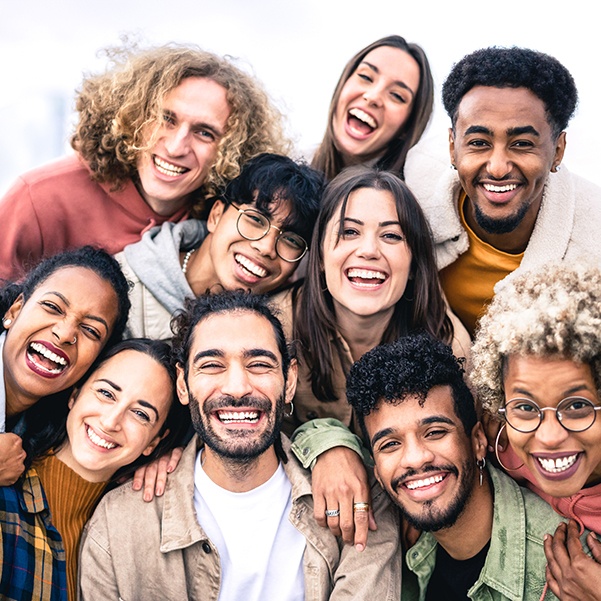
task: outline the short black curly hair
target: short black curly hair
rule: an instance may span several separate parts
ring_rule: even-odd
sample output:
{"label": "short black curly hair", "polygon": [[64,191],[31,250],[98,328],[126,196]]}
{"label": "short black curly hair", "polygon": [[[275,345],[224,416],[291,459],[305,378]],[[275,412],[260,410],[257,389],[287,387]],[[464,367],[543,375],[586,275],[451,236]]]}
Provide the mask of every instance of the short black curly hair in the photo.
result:
{"label": "short black curly hair", "polygon": [[460,419],[466,433],[469,437],[478,420],[473,397],[463,378],[465,372],[462,366],[462,360],[455,357],[451,347],[425,333],[419,333],[403,337],[393,343],[377,346],[365,354],[352,366],[347,379],[347,399],[354,409],[362,430],[365,442],[369,444],[369,437],[363,419],[383,401],[394,405],[399,404],[408,396],[417,396],[422,404],[429,393],[435,386],[449,386],[452,391],[455,413]]}
{"label": "short black curly hair", "polygon": [[476,86],[498,87],[527,88],[543,101],[546,109],[547,119],[552,128],[555,139],[565,129],[575,110],[578,100],[578,92],[573,78],[568,69],[552,56],[529,49],[516,47],[508,48],[491,47],[475,51],[461,59],[453,68],[443,85],[442,98],[445,109],[449,115],[455,128],[459,104],[466,93]]}

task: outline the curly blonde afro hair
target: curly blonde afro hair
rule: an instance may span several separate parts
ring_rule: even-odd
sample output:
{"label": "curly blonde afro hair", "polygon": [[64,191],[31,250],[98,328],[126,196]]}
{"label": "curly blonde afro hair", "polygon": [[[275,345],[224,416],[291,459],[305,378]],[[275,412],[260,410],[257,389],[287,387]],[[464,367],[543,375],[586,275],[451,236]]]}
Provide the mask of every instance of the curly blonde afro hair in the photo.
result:
{"label": "curly blonde afro hair", "polygon": [[590,366],[597,390],[601,395],[601,272],[597,267],[585,264],[574,266],[563,263],[557,263],[513,277],[493,299],[486,314],[482,317],[472,350],[473,366],[471,380],[486,411],[494,415],[504,401],[503,372],[509,356],[516,355],[569,359]]}
{"label": "curly blonde afro hair", "polygon": [[206,198],[219,194],[226,183],[239,175],[242,166],[251,158],[263,152],[287,154],[291,145],[284,135],[282,115],[273,105],[257,79],[239,69],[229,57],[223,58],[192,45],[169,44],[140,50],[134,44],[105,50],[111,62],[106,72],[85,78],[76,100],[79,121],[70,144],[89,163],[93,181],[110,183],[117,190],[128,180],[137,177],[136,163],[140,153],[148,151],[153,145],[153,137],[146,139],[146,126],[162,122],[162,105],[164,97],[188,77],[205,77],[225,87],[231,110],[228,120],[226,133],[220,141],[217,158],[201,188],[196,193],[193,202],[197,213],[202,212]]}

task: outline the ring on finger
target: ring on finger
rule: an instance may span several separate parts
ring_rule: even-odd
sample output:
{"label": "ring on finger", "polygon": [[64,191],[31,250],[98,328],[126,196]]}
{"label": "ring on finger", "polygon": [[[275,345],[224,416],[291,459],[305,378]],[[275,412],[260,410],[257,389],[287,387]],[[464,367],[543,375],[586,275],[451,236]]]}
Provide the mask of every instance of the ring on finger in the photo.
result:
{"label": "ring on finger", "polygon": [[369,510],[369,503],[363,502],[357,502],[353,504],[353,511],[356,512],[368,512]]}
{"label": "ring on finger", "polygon": [[331,510],[327,510],[326,508],[325,513],[326,517],[335,517],[339,516],[340,512],[339,509]]}

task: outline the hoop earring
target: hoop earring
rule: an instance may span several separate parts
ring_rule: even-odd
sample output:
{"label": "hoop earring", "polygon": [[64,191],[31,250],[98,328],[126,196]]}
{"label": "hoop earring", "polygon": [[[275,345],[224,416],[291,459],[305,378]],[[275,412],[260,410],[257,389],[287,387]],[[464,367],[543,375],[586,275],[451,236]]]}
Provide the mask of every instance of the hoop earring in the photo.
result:
{"label": "hoop earring", "polygon": [[283,413],[285,417],[292,417],[294,413],[294,407],[292,399],[289,404],[290,405],[289,409],[291,410],[287,414],[285,410],[284,413]]}
{"label": "hoop earring", "polygon": [[506,471],[516,471],[523,467],[524,463],[517,467],[511,468],[506,467],[502,462],[499,455],[498,446],[501,434],[503,430],[506,426],[506,424],[503,424],[498,433],[496,437],[495,444],[495,455],[500,466]]}
{"label": "hoop earring", "polygon": [[476,464],[480,471],[479,474],[479,485],[482,486],[483,482],[483,471],[486,464],[486,459],[487,458],[483,457],[481,459],[477,459]]}

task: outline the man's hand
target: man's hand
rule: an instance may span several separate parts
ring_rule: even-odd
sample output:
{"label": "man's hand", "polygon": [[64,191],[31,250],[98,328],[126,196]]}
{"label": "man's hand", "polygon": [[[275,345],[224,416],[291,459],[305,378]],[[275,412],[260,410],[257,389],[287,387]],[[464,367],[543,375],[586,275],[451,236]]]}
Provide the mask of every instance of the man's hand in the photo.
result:
{"label": "man's hand", "polygon": [[[315,519],[321,527],[329,527],[334,535],[341,536],[346,544],[354,544],[358,552],[362,551],[366,545],[368,528],[374,531],[377,527],[372,513],[370,489],[366,470],[362,460],[357,453],[346,447],[335,447],[320,455],[312,472],[312,488]],[[353,512],[353,503],[370,503],[369,512],[360,511]],[[339,516],[325,518],[325,510],[340,510]]]}
{"label": "man's hand", "polygon": [[14,484],[24,471],[24,462],[26,454],[22,447],[22,439],[14,433],[0,433],[0,486],[8,486]]}
{"label": "man's hand", "polygon": [[564,601],[598,601],[601,588],[601,544],[593,533],[588,535],[587,542],[593,554],[593,559],[586,554],[579,539],[578,526],[575,521],[570,520],[567,525],[563,523],[559,524],[553,536],[545,535],[544,549],[547,560],[546,576],[549,587],[555,596]]}
{"label": "man's hand", "polygon": [[169,453],[150,463],[137,469],[134,476],[133,485],[133,490],[141,490],[144,486],[144,491],[143,495],[144,501],[149,502],[156,496],[160,496],[164,493],[168,474],[173,472],[177,466],[181,458],[184,449],[178,446]]}

